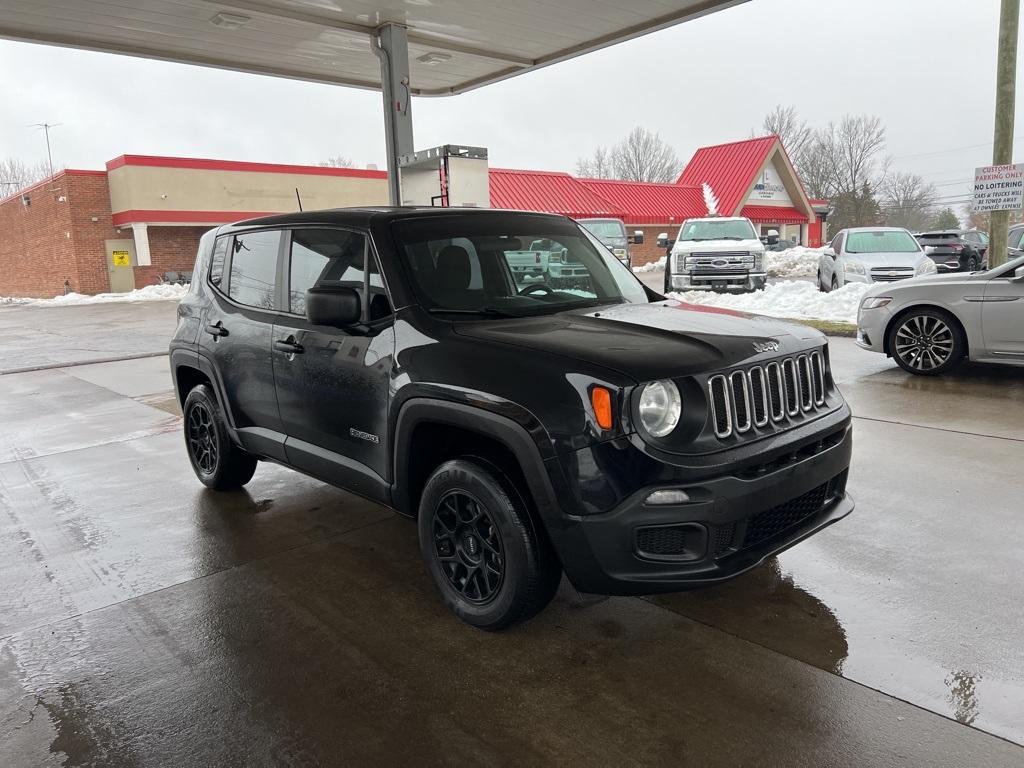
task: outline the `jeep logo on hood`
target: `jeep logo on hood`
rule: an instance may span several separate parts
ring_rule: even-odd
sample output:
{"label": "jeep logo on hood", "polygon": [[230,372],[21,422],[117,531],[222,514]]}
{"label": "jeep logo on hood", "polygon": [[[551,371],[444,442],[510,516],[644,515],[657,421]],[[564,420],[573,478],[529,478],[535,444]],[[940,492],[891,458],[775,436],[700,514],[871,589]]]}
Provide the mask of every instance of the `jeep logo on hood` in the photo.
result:
{"label": "jeep logo on hood", "polygon": [[754,351],[758,353],[769,352],[774,352],[779,350],[780,346],[778,342],[774,340],[768,340],[770,341],[758,342],[753,342]]}

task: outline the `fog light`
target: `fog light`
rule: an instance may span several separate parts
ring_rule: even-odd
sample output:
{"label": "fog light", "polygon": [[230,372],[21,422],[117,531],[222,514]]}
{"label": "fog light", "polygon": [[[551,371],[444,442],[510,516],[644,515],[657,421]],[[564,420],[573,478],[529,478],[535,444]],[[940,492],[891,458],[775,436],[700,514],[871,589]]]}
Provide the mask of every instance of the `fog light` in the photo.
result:
{"label": "fog light", "polygon": [[668,490],[660,490],[652,492],[645,500],[645,504],[654,506],[659,505],[673,505],[687,503],[689,500],[689,496],[685,491],[677,489],[670,489]]}

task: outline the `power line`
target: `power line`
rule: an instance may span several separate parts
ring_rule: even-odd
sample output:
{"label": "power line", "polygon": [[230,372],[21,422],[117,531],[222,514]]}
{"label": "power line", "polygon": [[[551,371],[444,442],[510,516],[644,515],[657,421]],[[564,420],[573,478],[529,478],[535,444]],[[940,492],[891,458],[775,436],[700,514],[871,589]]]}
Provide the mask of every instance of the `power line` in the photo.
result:
{"label": "power line", "polygon": [[[934,151],[896,156],[891,157],[893,160],[917,157],[922,157],[949,154],[959,151],[973,149],[992,147],[992,142],[982,143],[983,144],[970,145]],[[1016,141],[1024,139],[1024,136],[1016,136],[1012,139]]]}

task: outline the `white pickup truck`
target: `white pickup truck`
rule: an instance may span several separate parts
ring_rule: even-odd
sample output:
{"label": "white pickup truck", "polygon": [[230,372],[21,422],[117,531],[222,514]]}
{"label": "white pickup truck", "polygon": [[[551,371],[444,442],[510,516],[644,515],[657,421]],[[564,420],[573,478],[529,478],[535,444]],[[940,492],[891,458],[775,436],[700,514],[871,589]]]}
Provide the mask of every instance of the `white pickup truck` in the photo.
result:
{"label": "white pickup truck", "polygon": [[665,272],[665,292],[696,289],[747,292],[763,289],[767,278],[765,266],[765,248],[749,219],[740,217],[711,217],[685,220],[675,240],[670,241],[666,232],[657,238],[659,246],[669,249]]}

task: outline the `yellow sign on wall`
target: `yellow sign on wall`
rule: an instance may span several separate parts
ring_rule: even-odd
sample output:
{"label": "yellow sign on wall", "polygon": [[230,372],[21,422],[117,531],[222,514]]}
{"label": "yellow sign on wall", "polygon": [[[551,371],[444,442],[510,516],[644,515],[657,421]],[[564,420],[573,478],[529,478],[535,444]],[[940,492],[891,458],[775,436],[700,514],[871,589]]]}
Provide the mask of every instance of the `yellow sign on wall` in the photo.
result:
{"label": "yellow sign on wall", "polygon": [[115,267],[127,267],[131,265],[130,252],[125,250],[114,250],[112,253],[112,262]]}

